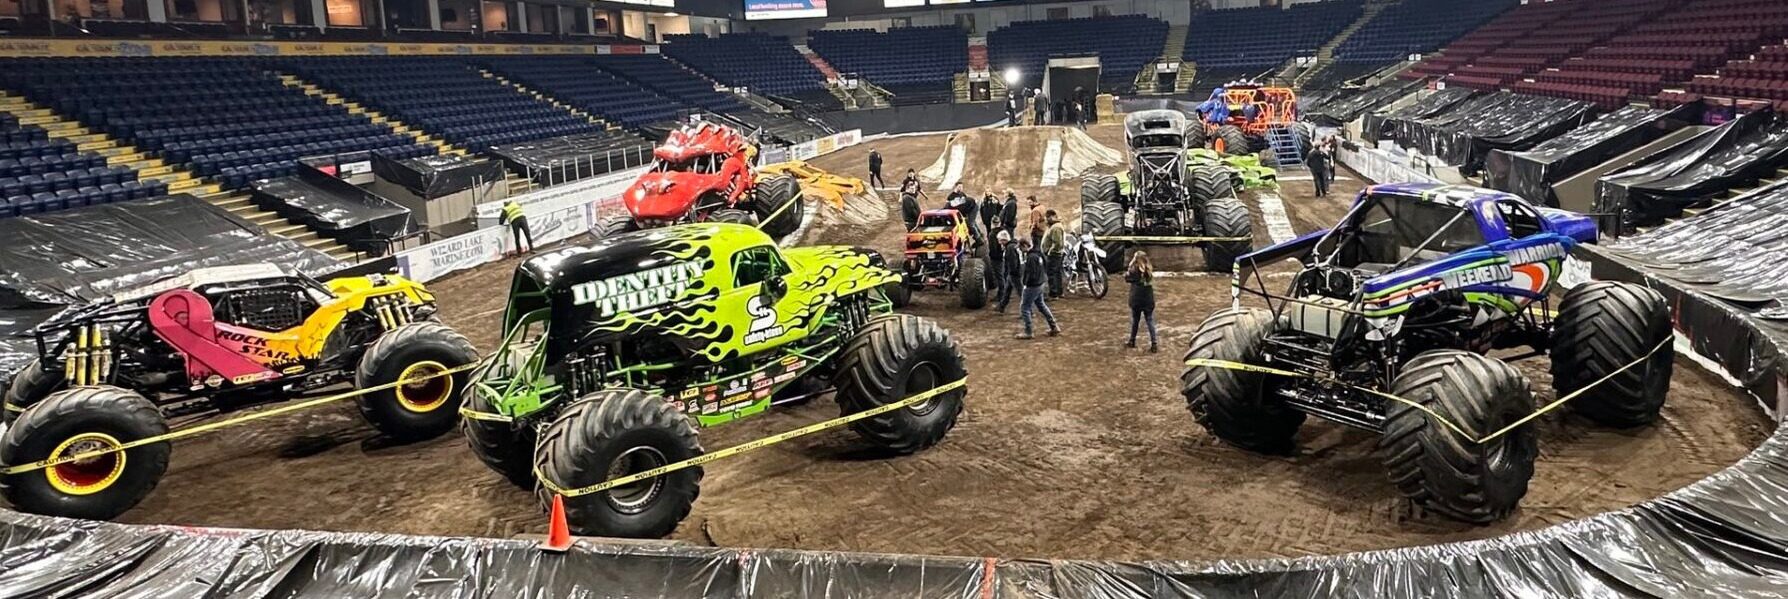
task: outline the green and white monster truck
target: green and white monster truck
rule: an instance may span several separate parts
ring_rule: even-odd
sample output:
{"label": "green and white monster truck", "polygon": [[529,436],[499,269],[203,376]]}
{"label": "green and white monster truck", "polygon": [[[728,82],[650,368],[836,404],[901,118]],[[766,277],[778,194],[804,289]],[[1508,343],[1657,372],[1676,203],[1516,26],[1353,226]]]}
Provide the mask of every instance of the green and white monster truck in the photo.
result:
{"label": "green and white monster truck", "polygon": [[[862,412],[954,383],[967,375],[963,355],[949,333],[930,320],[894,313],[886,292],[902,280],[874,251],[845,247],[805,247],[782,250],[756,227],[703,222],[629,233],[531,258],[517,268],[505,317],[505,338],[491,362],[474,373],[465,430],[474,453],[490,467],[549,503],[553,494],[537,475],[564,489],[585,487],[701,455],[695,427],[717,425],[764,412],[773,404],[800,402],[832,388],[843,414]],[[568,522],[578,534],[649,538],[667,536],[689,512],[698,492],[703,469],[692,467],[604,491],[565,498]],[[916,452],[940,442],[963,409],[966,386],[960,386],[908,407],[858,421],[850,426],[865,440],[895,455]]]}

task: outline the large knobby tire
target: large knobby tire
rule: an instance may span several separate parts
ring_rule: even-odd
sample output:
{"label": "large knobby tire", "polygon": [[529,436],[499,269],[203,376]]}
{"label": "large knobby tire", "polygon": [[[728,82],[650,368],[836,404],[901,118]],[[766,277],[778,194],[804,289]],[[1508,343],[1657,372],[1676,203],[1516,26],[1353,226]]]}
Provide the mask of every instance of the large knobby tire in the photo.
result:
{"label": "large knobby tire", "polygon": [[[368,346],[360,359],[355,378],[357,388],[366,389],[441,373],[476,362],[479,355],[469,340],[444,324],[433,322],[411,322],[386,332]],[[400,443],[434,438],[451,431],[460,418],[458,414],[470,373],[462,371],[451,375],[432,377],[372,392],[360,397],[358,403],[363,417],[381,433]]]}
{"label": "large knobby tire", "polygon": [[1235,241],[1211,241],[1204,244],[1203,249],[1207,270],[1222,273],[1232,272],[1237,258],[1252,251],[1252,223],[1250,215],[1240,200],[1233,198],[1215,198],[1206,202],[1203,212],[1203,226],[1206,236],[1217,238],[1231,238]]}
{"label": "large knobby tire", "polygon": [[1225,155],[1246,155],[1254,152],[1250,139],[1244,131],[1233,125],[1224,125],[1215,132],[1214,138],[1222,141],[1223,148],[1221,153]]}
{"label": "large knobby tire", "polygon": [[708,215],[708,220],[712,222],[738,224],[753,226],[757,226],[759,224],[757,216],[751,212],[732,208],[716,210]]}
{"label": "large knobby tire", "polygon": [[[1272,454],[1288,454],[1295,448],[1295,435],[1306,416],[1290,407],[1274,393],[1281,382],[1280,376],[1212,366],[1190,366],[1181,374],[1181,391],[1196,422],[1217,438],[1248,451]],[[1243,364],[1261,364],[1266,338],[1276,329],[1272,314],[1256,309],[1230,308],[1215,312],[1200,325],[1185,356],[1185,362],[1197,359],[1218,360]]]}
{"label": "large knobby tire", "polygon": [[1124,210],[1118,203],[1106,201],[1082,203],[1082,228],[1084,232],[1091,233],[1099,247],[1105,251],[1104,265],[1108,271],[1120,271],[1126,267],[1127,254],[1131,247],[1131,242],[1111,240],[1107,238],[1125,236],[1130,233],[1124,225]]}
{"label": "large knobby tire", "polygon": [[1666,299],[1654,289],[1622,282],[1595,281],[1575,288],[1566,293],[1554,327],[1551,371],[1559,398],[1574,393],[1606,377],[1610,377],[1567,403],[1572,410],[1606,426],[1628,428],[1655,422],[1665,401],[1673,368],[1674,352],[1672,319]]}
{"label": "large knobby tire", "polygon": [[601,240],[628,232],[634,231],[639,229],[637,222],[628,214],[614,214],[599,219],[591,230],[591,236],[597,240]]}
{"label": "large knobby tire", "polygon": [[1116,177],[1112,175],[1090,175],[1083,178],[1081,184],[1081,194],[1080,199],[1083,210],[1086,205],[1099,202],[1118,202],[1119,188]]}
{"label": "large knobby tire", "polygon": [[912,289],[905,283],[904,278],[899,281],[884,284],[882,288],[884,295],[887,297],[893,308],[899,309],[911,305]]}
{"label": "large knobby tire", "polygon": [[761,229],[773,238],[780,239],[792,233],[799,228],[804,216],[805,204],[799,184],[794,178],[785,176],[774,176],[757,179],[755,190],[755,200],[752,206],[760,223]]}
{"label": "large knobby tire", "polygon": [[[1184,145],[1188,148],[1205,148],[1209,142],[1209,133],[1202,118],[1195,118],[1193,122],[1188,125],[1185,134]],[[1198,116],[1195,112],[1194,117]]]}
{"label": "large knobby tire", "polygon": [[[1419,507],[1468,523],[1487,524],[1507,517],[1526,493],[1538,451],[1537,434],[1530,422],[1482,444],[1462,436],[1422,409],[1397,401],[1387,401],[1385,422],[1380,445],[1390,479],[1404,496]],[[1475,438],[1486,436],[1532,413],[1535,406],[1526,380],[1516,369],[1494,358],[1460,350],[1435,350],[1416,355],[1392,383],[1391,394],[1426,407]]]}
{"label": "large knobby tire", "polygon": [[33,359],[13,377],[4,395],[4,405],[0,407],[0,423],[11,423],[25,409],[45,399],[52,393],[66,386],[61,370],[48,369],[44,367],[41,359]]}
{"label": "large knobby tire", "polygon": [[[483,463],[512,483],[525,490],[533,490],[537,482],[532,470],[537,441],[537,433],[533,425],[466,418],[463,430],[472,453]],[[484,413],[498,413],[486,394],[473,390],[467,390],[465,397],[466,406],[471,410]]]}
{"label": "large knobby tire", "polygon": [[1220,165],[1194,166],[1191,170],[1190,190],[1193,199],[1198,202],[1207,202],[1216,198],[1237,198],[1234,180],[1234,175],[1231,169]]}
{"label": "large knobby tire", "polygon": [[986,262],[980,257],[968,257],[963,259],[959,274],[958,289],[959,298],[962,306],[967,309],[979,309],[986,306],[988,291],[988,282],[986,270]]}
{"label": "large knobby tire", "polygon": [[[168,433],[167,422],[151,402],[135,392],[113,386],[86,386],[57,391],[22,413],[0,439],[0,465],[14,466],[111,447]],[[165,441],[123,451],[0,478],[0,493],[13,507],[29,513],[98,520],[110,520],[135,506],[154,489],[167,468],[172,446]]]}
{"label": "large knobby tire", "polygon": [[[948,332],[930,320],[908,315],[883,315],[871,321],[846,344],[839,370],[833,382],[838,391],[835,396],[843,414],[847,415],[884,406],[967,377],[965,358]],[[935,445],[952,429],[962,409],[967,387],[963,386],[933,397],[913,406],[855,422],[850,425],[862,438],[886,450],[900,454],[910,454]]]}
{"label": "large knobby tire", "polygon": [[[634,389],[604,390],[585,396],[566,408],[542,433],[534,464],[542,475],[565,490],[595,485],[608,480],[697,457],[703,453],[693,426],[671,403],[658,396]],[[686,516],[698,495],[703,472],[699,465],[605,491],[564,499],[568,523],[574,534],[634,538],[660,538],[669,535]],[[544,508],[550,506],[554,492],[541,485],[536,493]]]}

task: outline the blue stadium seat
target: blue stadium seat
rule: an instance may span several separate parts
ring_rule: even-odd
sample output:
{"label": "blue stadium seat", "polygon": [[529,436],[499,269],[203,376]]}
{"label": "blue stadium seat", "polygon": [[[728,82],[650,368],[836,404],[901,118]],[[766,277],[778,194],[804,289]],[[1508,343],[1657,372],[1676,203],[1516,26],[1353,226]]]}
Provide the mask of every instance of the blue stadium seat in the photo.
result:
{"label": "blue stadium seat", "polygon": [[823,89],[825,78],[816,67],[797,51],[787,38],[760,33],[729,33],[713,38],[697,34],[667,36],[667,44],[660,46],[664,53],[707,74],[728,85],[747,88],[759,93],[773,95],[790,95]]}
{"label": "blue stadium seat", "polygon": [[1100,60],[1100,90],[1122,90],[1132,85],[1142,66],[1159,57],[1164,47],[1168,26],[1166,22],[1142,15],[1117,16],[1016,22],[987,34],[989,67],[998,73],[1014,67],[1018,71],[1022,86],[1034,87],[1040,84],[1043,71],[1050,56],[1072,56],[1097,55]]}

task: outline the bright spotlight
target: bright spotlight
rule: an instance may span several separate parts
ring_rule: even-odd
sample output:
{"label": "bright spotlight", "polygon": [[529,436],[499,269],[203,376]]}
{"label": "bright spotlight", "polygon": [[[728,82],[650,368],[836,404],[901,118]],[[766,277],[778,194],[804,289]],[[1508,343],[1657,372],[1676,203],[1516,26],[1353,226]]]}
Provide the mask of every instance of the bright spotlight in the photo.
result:
{"label": "bright spotlight", "polygon": [[1020,71],[1015,67],[1009,67],[1004,71],[1003,76],[1004,80],[1008,86],[1014,86],[1018,84],[1020,80]]}

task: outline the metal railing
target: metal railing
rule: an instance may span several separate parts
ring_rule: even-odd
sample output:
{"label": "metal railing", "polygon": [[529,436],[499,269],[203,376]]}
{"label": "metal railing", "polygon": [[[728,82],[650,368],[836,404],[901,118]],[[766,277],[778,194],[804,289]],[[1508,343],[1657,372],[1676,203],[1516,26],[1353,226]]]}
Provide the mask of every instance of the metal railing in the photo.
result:
{"label": "metal railing", "polygon": [[529,166],[525,168],[525,178],[528,183],[528,192],[650,164],[653,159],[652,145],[636,145],[628,147],[609,150],[601,153],[570,157],[569,159],[554,159],[553,163],[545,166]]}

